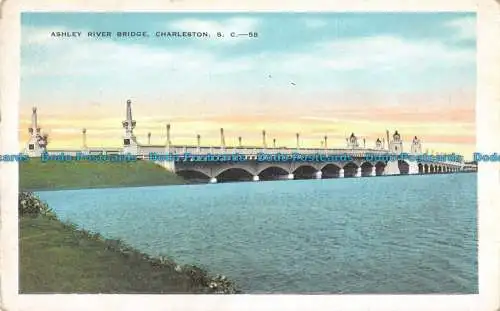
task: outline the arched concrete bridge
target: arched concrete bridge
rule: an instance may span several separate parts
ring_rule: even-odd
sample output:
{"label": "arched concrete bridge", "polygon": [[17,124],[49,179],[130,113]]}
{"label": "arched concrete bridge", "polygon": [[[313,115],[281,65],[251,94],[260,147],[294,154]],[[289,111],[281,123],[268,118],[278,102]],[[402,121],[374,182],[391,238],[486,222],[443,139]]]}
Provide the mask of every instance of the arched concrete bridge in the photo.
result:
{"label": "arched concrete bridge", "polygon": [[208,180],[212,183],[223,181],[251,180],[256,181],[262,180],[330,178],[359,177],[368,177],[388,175],[427,174],[439,174],[463,171],[463,164],[459,162],[433,162],[401,160],[386,161],[382,160],[370,161],[361,153],[351,153],[351,159],[347,161],[333,161],[329,162],[321,161],[258,161],[255,154],[244,155],[244,161],[237,161],[203,162],[181,157],[175,161],[157,161],[155,162],[174,172],[189,179]]}

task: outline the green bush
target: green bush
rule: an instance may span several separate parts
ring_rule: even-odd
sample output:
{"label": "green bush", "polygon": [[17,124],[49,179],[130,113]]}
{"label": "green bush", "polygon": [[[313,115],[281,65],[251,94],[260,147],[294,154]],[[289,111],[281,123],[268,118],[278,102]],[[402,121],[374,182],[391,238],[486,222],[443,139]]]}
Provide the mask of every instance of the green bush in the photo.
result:
{"label": "green bush", "polygon": [[31,192],[20,192],[19,195],[18,208],[19,216],[37,216],[41,215],[51,217],[55,217],[55,215],[45,202],[42,201]]}

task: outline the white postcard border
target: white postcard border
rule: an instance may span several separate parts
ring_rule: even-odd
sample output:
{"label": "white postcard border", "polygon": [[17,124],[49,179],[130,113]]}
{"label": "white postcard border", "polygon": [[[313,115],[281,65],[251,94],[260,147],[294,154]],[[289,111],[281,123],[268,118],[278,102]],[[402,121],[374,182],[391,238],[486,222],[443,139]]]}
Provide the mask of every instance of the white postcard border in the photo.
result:
{"label": "white postcard border", "polygon": [[[1,307],[6,310],[101,310],[119,309],[125,310],[314,310],[318,309],[345,310],[500,310],[500,241],[498,237],[500,178],[499,163],[480,163],[478,175],[479,269],[479,295],[274,295],[22,295],[18,295],[18,228],[17,217],[18,167],[16,163],[0,163],[0,227]],[[187,11],[247,11],[472,11],[477,11],[477,101],[476,106],[477,150],[486,153],[500,152],[500,4],[492,0],[471,1],[467,0],[375,1],[309,0],[283,1],[257,0],[245,2],[227,1],[193,1],[181,0],[159,1],[66,1],[27,1],[4,0],[0,25],[0,154],[13,154],[19,152],[18,133],[19,129],[20,17],[19,12],[24,11]]]}

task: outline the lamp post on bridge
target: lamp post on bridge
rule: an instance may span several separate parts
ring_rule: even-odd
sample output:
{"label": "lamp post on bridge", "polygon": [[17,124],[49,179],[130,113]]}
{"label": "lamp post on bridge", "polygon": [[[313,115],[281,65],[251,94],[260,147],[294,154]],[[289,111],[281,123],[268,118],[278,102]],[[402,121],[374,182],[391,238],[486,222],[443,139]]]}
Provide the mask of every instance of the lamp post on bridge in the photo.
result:
{"label": "lamp post on bridge", "polygon": [[238,138],[238,143],[240,148],[242,148],[242,138],[240,135]]}
{"label": "lamp post on bridge", "polygon": [[296,148],[299,149],[300,149],[300,142],[299,138],[300,134],[298,133],[296,133]]}
{"label": "lamp post on bridge", "polygon": [[327,149],[328,147],[327,143],[328,139],[327,141],[327,135],[325,135],[324,138],[324,148]]}
{"label": "lamp post on bridge", "polygon": [[264,129],[262,132],[262,140],[263,148],[265,149],[267,148],[266,139],[266,132]]}
{"label": "lamp post on bridge", "polygon": [[197,134],[197,151],[200,152],[201,148],[201,138],[200,134]]}
{"label": "lamp post on bridge", "polygon": [[276,138],[273,138],[273,148],[276,149]]}
{"label": "lamp post on bridge", "polygon": [[387,145],[387,147],[388,151],[390,148],[390,143],[389,132],[390,131],[386,130]]}
{"label": "lamp post on bridge", "polygon": [[148,132],[147,136],[148,138],[148,145],[151,145],[151,132]]}
{"label": "lamp post on bridge", "polygon": [[171,141],[170,136],[171,126],[172,125],[168,124],[166,126],[166,145],[167,153],[170,153]]}
{"label": "lamp post on bridge", "polygon": [[225,142],[224,129],[222,128],[220,128],[220,132],[221,144],[221,148],[222,150],[225,149]]}
{"label": "lamp post on bridge", "polygon": [[83,140],[82,144],[82,148],[85,152],[87,149],[87,143],[86,132],[87,132],[86,128],[83,128],[82,131],[82,140]]}

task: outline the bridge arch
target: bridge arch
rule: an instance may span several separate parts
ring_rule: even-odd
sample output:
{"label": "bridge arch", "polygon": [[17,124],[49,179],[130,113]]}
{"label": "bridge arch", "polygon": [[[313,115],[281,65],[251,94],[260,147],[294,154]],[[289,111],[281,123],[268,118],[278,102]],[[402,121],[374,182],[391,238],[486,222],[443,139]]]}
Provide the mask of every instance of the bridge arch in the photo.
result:
{"label": "bridge arch", "polygon": [[435,166],[432,164],[430,164],[429,167],[429,172],[430,174],[434,174],[435,172]]}
{"label": "bridge arch", "polygon": [[289,170],[282,166],[278,165],[269,165],[258,172],[259,179],[262,180],[271,180],[282,179],[286,178],[288,174],[290,174]]}
{"label": "bridge arch", "polygon": [[407,161],[403,160],[398,160],[398,166],[400,174],[401,175],[408,175],[409,173],[409,163]]}
{"label": "bridge arch", "polygon": [[215,179],[216,177],[218,182],[231,181],[251,181],[254,175],[253,173],[248,170],[244,168],[238,167],[233,167],[231,168],[227,168],[219,172],[218,173],[215,177]]}
{"label": "bridge arch", "polygon": [[364,162],[360,165],[361,169],[361,176],[364,177],[371,176],[372,172],[372,168],[375,166],[370,162]]}
{"label": "bridge arch", "polygon": [[308,164],[304,164],[299,166],[293,171],[294,177],[296,179],[311,179],[315,178],[315,175],[318,170],[315,166]]}
{"label": "bridge arch", "polygon": [[379,161],[375,163],[376,171],[376,175],[379,176],[383,175],[385,170],[386,164],[386,163],[382,161]]}
{"label": "bridge arch", "polygon": [[423,165],[424,173],[424,174],[428,174],[429,172],[429,166],[427,163]]}
{"label": "bridge arch", "polygon": [[253,167],[238,163],[239,164],[225,163],[224,164],[213,168],[211,171],[211,177],[219,178],[216,176],[218,176],[228,170],[235,170],[244,171],[252,175],[256,175]]}
{"label": "bridge arch", "polygon": [[208,173],[195,169],[181,169],[183,170],[176,171],[176,174],[189,181],[194,182],[201,182],[205,183],[209,181],[210,177]]}
{"label": "bridge arch", "polygon": [[263,165],[259,166],[258,166],[257,170],[256,175],[260,175],[263,172],[271,168],[278,169],[282,170],[286,172],[286,174],[290,174],[291,172],[290,166],[288,164],[288,166],[284,164],[278,163],[263,163]]}
{"label": "bridge arch", "polygon": [[418,174],[423,174],[424,172],[424,165],[422,163],[418,163]]}
{"label": "bridge arch", "polygon": [[358,166],[356,163],[352,162],[349,162],[345,164],[343,168],[344,170],[344,177],[355,177],[357,172]]}
{"label": "bridge arch", "polygon": [[337,164],[333,163],[329,163],[325,165],[324,165],[321,170],[322,172],[322,178],[335,178],[339,177],[340,169],[341,171],[341,166]]}

